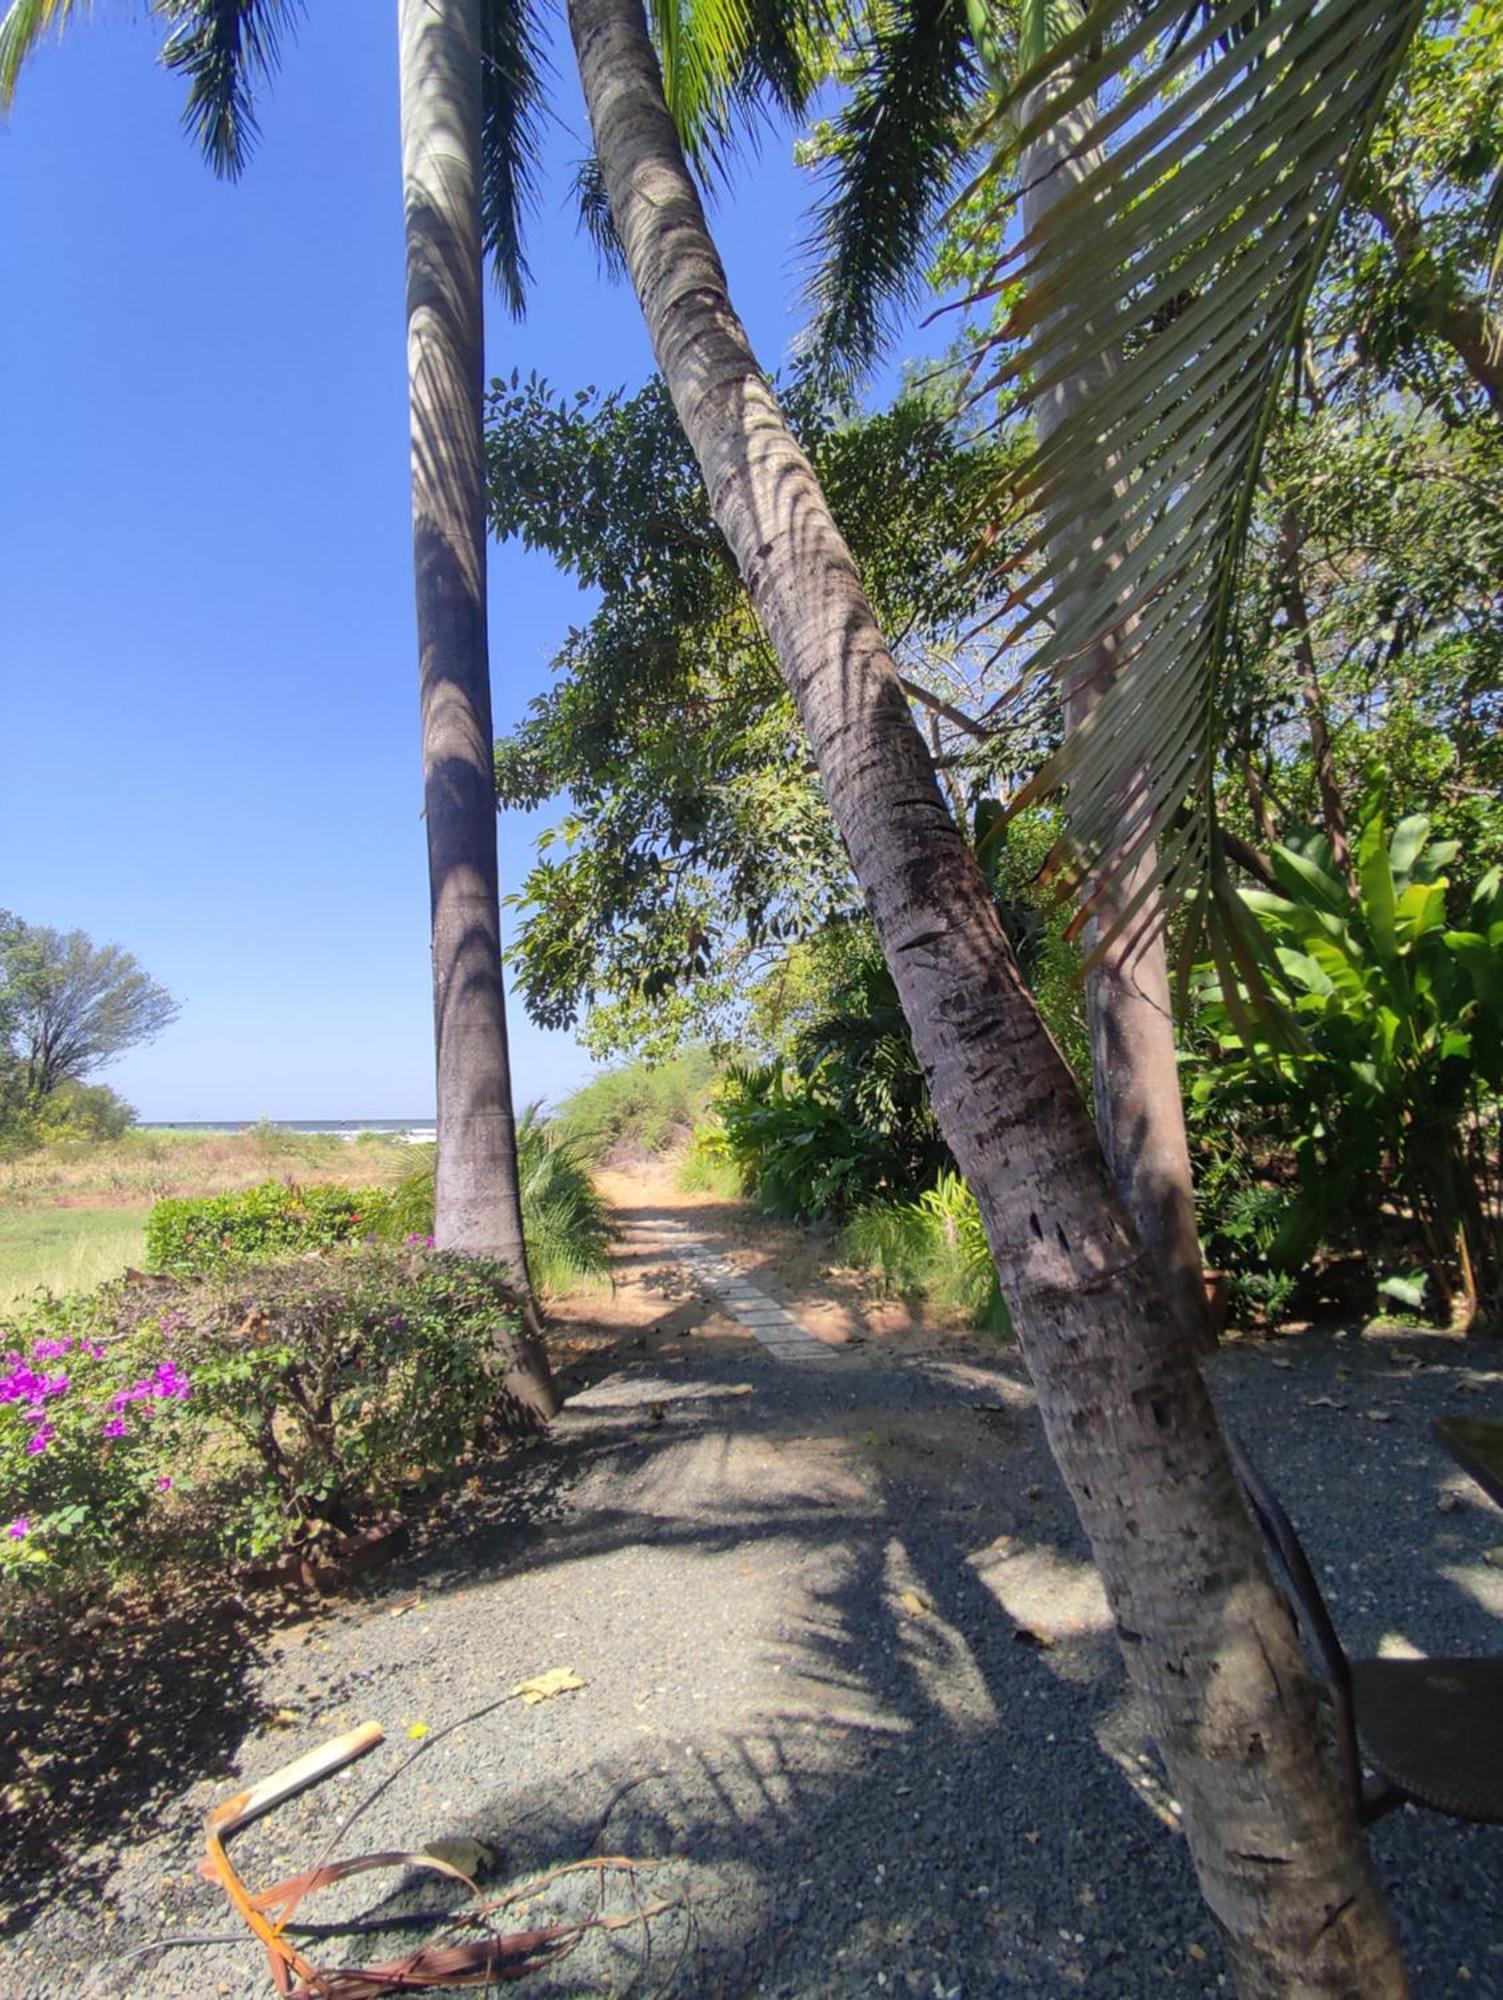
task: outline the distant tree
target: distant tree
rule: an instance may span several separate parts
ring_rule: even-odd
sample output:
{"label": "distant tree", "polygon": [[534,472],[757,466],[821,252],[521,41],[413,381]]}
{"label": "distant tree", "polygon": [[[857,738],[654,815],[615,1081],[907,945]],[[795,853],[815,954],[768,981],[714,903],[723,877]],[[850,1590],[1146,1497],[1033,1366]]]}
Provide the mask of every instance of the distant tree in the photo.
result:
{"label": "distant tree", "polygon": [[0,912],[0,1029],[5,1041],[5,1066],[24,1100],[35,1106],[65,1083],[80,1081],[135,1046],[154,1039],[180,1012],[177,1001],[143,969],[132,953],[115,944],[95,945],[81,929],[67,932],[27,923],[7,912]]}

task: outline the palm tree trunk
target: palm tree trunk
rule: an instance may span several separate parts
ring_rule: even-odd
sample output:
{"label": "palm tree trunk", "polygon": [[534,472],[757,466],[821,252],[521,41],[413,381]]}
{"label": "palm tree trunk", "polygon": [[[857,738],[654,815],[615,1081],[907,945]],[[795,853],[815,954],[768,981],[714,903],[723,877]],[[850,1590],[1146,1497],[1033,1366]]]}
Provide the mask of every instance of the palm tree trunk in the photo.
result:
{"label": "palm tree trunk", "polygon": [[[1196,1222],[1193,1181],[1176,1052],[1167,957],[1157,895],[1151,891],[1118,936],[1111,935],[1156,872],[1156,855],[1150,847],[1097,902],[1084,934],[1088,963],[1085,985],[1096,1128],[1114,1184],[1158,1270],[1176,1320],[1196,1351],[1214,1346]],[[1058,119],[1022,150],[1019,165],[1024,235],[1048,230],[1054,209],[1100,161],[1086,139],[1096,119],[1089,99]],[[1090,369],[1070,375],[1034,401],[1034,418],[1040,443],[1105,390],[1117,368],[1116,354],[1108,347]],[[1128,630],[1110,635],[1083,655],[1065,703],[1066,729],[1077,729],[1100,703],[1118,672],[1118,652]],[[1056,615],[1067,624],[1074,604],[1090,596],[1096,578],[1084,570],[1061,596]],[[1113,499],[1111,466],[1102,467],[1102,504],[1109,509]],[[1026,123],[1037,97],[1021,113]]]}
{"label": "palm tree trunk", "polygon": [[483,416],[483,281],[477,188],[481,130],[479,51],[481,0],[400,0],[400,48],[414,548],[425,798],[431,898],[437,1082],[435,1236],[439,1247],[493,1258],[512,1267],[530,1320],[511,1359],[507,1389],[541,1418],[559,1407],[533,1313],[523,1233],[501,965],[496,823],[486,618]]}
{"label": "palm tree trunk", "polygon": [[978,1199],[1052,1446],[1091,1540],[1132,1676],[1146,1703],[1184,1813],[1195,1862],[1244,1995],[1401,1995],[1405,1986],[1388,1920],[1317,1734],[1314,1698],[1285,1606],[1271,1587],[1198,1371],[1116,1197],[1070,1075],[1028,996],[972,852],[944,806],[933,768],[849,554],[740,327],[668,110],[638,0],[569,0],[570,24],[612,212],[659,363],[705,479],[712,507],[778,655],[909,1022],[941,1126]]}

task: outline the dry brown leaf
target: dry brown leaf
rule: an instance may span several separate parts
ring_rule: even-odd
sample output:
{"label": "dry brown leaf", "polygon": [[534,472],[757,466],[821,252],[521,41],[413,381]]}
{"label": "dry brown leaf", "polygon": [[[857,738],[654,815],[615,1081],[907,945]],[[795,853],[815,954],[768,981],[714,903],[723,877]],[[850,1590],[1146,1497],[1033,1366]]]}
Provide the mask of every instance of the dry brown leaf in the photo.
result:
{"label": "dry brown leaf", "polygon": [[571,1668],[563,1667],[548,1670],[517,1685],[513,1690],[527,1705],[534,1705],[553,1698],[563,1693],[585,1687],[587,1682]]}
{"label": "dry brown leaf", "polygon": [[922,1595],[913,1589],[906,1589],[901,1592],[899,1601],[903,1608],[911,1617],[922,1617],[928,1615],[932,1609],[932,1604]]}

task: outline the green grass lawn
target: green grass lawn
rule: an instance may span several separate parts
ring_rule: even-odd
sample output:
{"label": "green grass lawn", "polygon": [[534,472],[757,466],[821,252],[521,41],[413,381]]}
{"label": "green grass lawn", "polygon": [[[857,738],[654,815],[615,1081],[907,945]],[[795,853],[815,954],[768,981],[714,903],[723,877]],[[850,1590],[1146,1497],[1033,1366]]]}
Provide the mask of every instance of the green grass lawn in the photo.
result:
{"label": "green grass lawn", "polygon": [[127,1264],[141,1265],[144,1254],[144,1226],[148,1210],[140,1207],[128,1209],[86,1208],[0,1209],[0,1309],[43,1285],[59,1292],[86,1289],[120,1273]]}

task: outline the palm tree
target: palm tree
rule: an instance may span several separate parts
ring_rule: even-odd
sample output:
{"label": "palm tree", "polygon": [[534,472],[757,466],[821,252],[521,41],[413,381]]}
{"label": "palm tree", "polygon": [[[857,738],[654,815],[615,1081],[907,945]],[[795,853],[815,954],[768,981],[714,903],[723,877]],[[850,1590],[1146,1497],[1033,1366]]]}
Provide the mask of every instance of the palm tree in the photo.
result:
{"label": "palm tree", "polygon": [[[815,349],[827,366],[862,373],[879,357],[895,306],[915,291],[933,221],[974,147],[967,144],[1020,68],[1038,60],[1072,14],[1068,0],[1027,0],[1004,15],[978,0],[959,10],[936,0],[908,0],[908,4],[876,13],[855,45],[855,87],[834,123],[838,138],[815,234],[824,254],[816,280]],[[1150,850],[1134,859],[1121,882],[1100,882],[1085,929],[1086,999],[1097,1131],[1119,1195],[1155,1261],[1185,1336],[1197,1348],[1212,1341],[1196,1226],[1193,1183],[1175,1047],[1170,982]],[[1049,96],[1062,96],[1076,77],[1057,71],[1023,114],[1040,127],[1011,165],[1025,235],[1048,230],[1051,213],[1096,163],[1087,140],[1095,115],[1091,97],[1075,92],[1057,120],[1038,120]],[[1074,659],[1062,694],[1066,728],[1082,726],[1116,675],[1121,634],[1107,631]],[[1105,348],[1040,396],[1033,411],[1040,442],[1110,383],[1118,358]],[[1077,566],[1057,609],[1063,618],[1111,563],[1110,556]],[[1042,559],[1059,543],[1058,523],[1044,522]],[[1110,470],[1102,467],[1103,499],[1110,500]]]}
{"label": "palm tree", "polygon": [[[779,657],[907,1017],[943,1132],[978,1199],[1050,1440],[1093,1546],[1131,1671],[1170,1769],[1201,1880],[1244,1994],[1402,1994],[1405,1985],[1391,1927],[1317,1736],[1313,1697],[1294,1634],[1238,1495],[1205,1389],[1155,1272],[1117,1199],[1089,1122],[1020,978],[973,854],[945,808],[927,752],[844,543],[737,320],[665,97],[638,0],[570,0],[570,23],[615,226],[668,388],[701,467],[712,506]],[[1128,561],[1077,610],[1068,635],[1077,644],[1084,609],[1116,627],[1134,574]],[[1156,811],[1162,779],[1156,758],[1137,812]],[[1130,774],[1145,764],[1141,727],[1125,747]],[[1100,555],[1083,529],[1080,568]],[[1040,456],[1056,462],[1063,425]],[[1095,743],[1096,716],[1075,737]]]}
{"label": "palm tree", "polygon": [[[559,1407],[531,1301],[522,1221],[500,955],[497,842],[486,625],[482,389],[484,240],[513,306],[525,280],[518,225],[529,195],[538,89],[534,52],[524,14],[507,0],[401,0],[400,41],[414,541],[425,801],[431,898],[437,1082],[436,1238],[440,1247],[494,1258],[510,1266],[526,1299],[526,1325],[509,1359],[508,1392],[536,1418],[547,1420]],[[298,11],[289,0],[155,0],[169,27],[162,60],[189,80],[185,121],[217,172],[238,176],[254,138],[253,89],[279,62],[281,36]],[[0,109],[8,108],[21,65],[46,29],[64,26],[77,0],[13,0],[0,25]]]}

